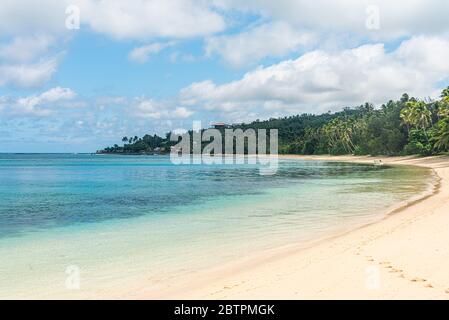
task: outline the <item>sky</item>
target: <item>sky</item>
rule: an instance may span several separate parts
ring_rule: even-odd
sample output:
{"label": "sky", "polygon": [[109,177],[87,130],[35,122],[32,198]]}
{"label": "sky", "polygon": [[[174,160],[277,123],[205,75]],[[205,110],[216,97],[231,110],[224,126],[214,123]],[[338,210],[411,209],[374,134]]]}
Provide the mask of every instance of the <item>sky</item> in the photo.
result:
{"label": "sky", "polygon": [[437,98],[442,89],[449,85],[449,2],[445,0],[313,0],[125,0],[1,0],[0,5],[0,152],[92,152],[121,141],[122,137],[157,133],[161,135],[171,130],[192,128],[192,121],[200,120],[205,128],[214,122],[238,123],[304,113],[322,113],[370,102],[378,106],[405,93],[422,99]]}

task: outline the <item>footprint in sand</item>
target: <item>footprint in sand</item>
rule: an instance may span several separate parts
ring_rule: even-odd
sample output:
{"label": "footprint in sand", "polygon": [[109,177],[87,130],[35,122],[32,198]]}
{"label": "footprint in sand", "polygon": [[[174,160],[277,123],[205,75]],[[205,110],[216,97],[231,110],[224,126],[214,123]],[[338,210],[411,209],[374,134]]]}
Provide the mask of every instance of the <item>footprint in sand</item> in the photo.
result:
{"label": "footprint in sand", "polygon": [[428,280],[421,278],[415,278],[411,279],[411,282],[425,282]]}
{"label": "footprint in sand", "polygon": [[225,289],[226,289],[226,290],[234,288],[240,286],[240,285],[245,283],[245,281],[242,281],[242,282],[231,285],[227,285],[222,288]]}
{"label": "footprint in sand", "polygon": [[390,273],[399,273],[403,271],[403,270],[392,268],[393,269],[388,272]]}

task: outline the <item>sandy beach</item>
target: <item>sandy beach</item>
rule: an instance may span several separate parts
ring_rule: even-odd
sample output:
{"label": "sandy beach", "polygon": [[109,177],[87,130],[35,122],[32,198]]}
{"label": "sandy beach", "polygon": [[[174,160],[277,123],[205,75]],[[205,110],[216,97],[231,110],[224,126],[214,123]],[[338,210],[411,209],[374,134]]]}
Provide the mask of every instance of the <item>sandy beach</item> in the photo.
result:
{"label": "sandy beach", "polygon": [[449,298],[449,227],[449,157],[416,158],[412,157],[351,157],[287,156],[293,158],[372,163],[376,160],[381,160],[385,164],[422,166],[432,168],[440,179],[431,194],[418,201],[412,201],[391,213],[388,217],[377,222],[320,242],[308,248],[284,250],[240,264],[226,266],[186,281],[185,285],[169,292],[161,292],[156,296],[143,294],[138,298],[222,299],[445,299]]}

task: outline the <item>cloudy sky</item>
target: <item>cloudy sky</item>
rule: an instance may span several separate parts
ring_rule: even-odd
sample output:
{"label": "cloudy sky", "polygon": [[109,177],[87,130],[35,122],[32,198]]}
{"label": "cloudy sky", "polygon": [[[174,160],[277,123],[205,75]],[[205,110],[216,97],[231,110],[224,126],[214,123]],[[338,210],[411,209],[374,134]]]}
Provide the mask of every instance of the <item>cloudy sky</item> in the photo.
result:
{"label": "cloudy sky", "polygon": [[302,113],[320,113],[358,105],[368,101],[379,105],[406,92],[421,98],[436,97],[441,89],[449,84],[449,2],[445,0],[245,0],[1,0],[0,5],[0,152],[91,152],[120,141],[121,137],[165,132],[180,128],[191,128],[193,120],[202,120],[204,127],[215,121],[238,122]]}

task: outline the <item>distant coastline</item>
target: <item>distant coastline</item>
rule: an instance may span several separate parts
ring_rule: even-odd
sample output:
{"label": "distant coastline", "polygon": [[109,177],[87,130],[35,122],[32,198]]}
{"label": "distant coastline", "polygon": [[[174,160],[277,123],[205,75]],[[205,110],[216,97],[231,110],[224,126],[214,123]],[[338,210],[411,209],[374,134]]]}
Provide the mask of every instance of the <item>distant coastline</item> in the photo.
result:
{"label": "distant coastline", "polygon": [[[444,89],[439,100],[426,101],[420,100],[405,94],[397,101],[390,101],[377,108],[372,104],[368,103],[354,108],[346,108],[342,111],[334,113],[326,113],[318,115],[310,114],[305,114],[279,118],[273,118],[263,121],[257,120],[250,123],[231,124],[217,123],[210,127],[220,132],[222,149],[220,153],[225,153],[224,144],[226,132],[230,130],[239,130],[244,132],[252,130],[256,133],[260,130],[267,132],[273,129],[278,130],[278,153],[283,154],[314,155],[379,155],[398,156],[415,155],[428,156],[442,154],[449,152],[449,87]],[[168,131],[163,138],[155,134],[147,134],[142,137],[122,137],[122,145],[116,144],[96,152],[102,154],[168,154],[177,142],[170,139],[172,133]],[[201,150],[212,141],[200,140]],[[190,140],[192,145],[198,142]]]}

